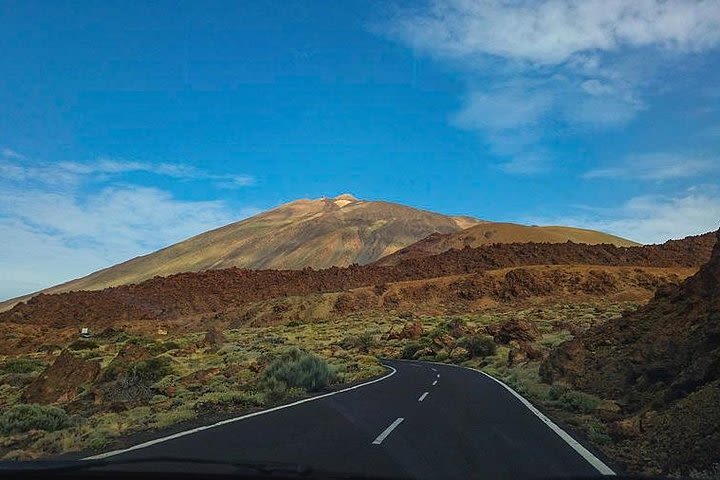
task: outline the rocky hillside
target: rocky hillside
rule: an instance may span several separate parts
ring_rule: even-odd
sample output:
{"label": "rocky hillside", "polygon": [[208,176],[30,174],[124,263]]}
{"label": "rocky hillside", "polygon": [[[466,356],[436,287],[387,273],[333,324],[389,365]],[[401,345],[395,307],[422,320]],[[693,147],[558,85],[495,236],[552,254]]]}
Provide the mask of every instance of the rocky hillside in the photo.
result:
{"label": "rocky hillside", "polygon": [[583,335],[560,346],[542,365],[541,374],[546,382],[565,381],[577,388],[617,402],[622,407],[623,417],[614,424],[614,432],[630,464],[637,454],[652,460],[658,471],[688,473],[690,469],[709,469],[719,460],[720,444],[720,240],[715,246],[710,259],[697,273],[678,286],[661,288],[647,305],[632,313],[593,328]]}
{"label": "rocky hillside", "polygon": [[[106,327],[122,322],[141,321],[165,321],[200,314],[221,314],[250,303],[276,298],[345,291],[366,286],[376,287],[381,293],[386,283],[483,273],[488,270],[531,265],[574,265],[668,267],[697,267],[709,258],[713,240],[712,234],[654,246],[620,248],[609,245],[550,244],[510,244],[449,251],[439,255],[404,261],[395,266],[387,267],[369,265],[319,270],[251,270],[234,268],[158,277],[138,284],[115,287],[99,291],[81,291],[37,296],[0,315],[0,325],[26,327],[33,325],[53,328]],[[479,278],[469,288],[484,292],[493,292],[497,285],[501,296],[503,291],[543,292],[556,283],[582,283],[584,278],[564,278],[513,271],[502,286]],[[601,287],[609,279],[601,272],[587,272],[589,282],[597,283]]]}
{"label": "rocky hillside", "polygon": [[403,260],[438,254],[451,249],[471,248],[498,243],[562,243],[569,242],[591,244],[608,244],[618,246],[634,246],[639,244],[632,241],[597,231],[561,226],[530,226],[508,223],[483,222],[458,232],[446,233],[435,233],[421,240],[377,261],[377,265],[393,265]]}

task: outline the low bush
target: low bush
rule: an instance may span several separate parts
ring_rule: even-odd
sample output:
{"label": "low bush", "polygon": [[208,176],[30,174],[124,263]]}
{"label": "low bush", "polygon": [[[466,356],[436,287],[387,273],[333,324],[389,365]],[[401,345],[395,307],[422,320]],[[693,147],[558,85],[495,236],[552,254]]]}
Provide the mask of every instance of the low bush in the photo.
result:
{"label": "low bush", "polygon": [[572,389],[566,385],[560,384],[554,384],[548,391],[548,398],[553,405],[568,411],[578,413],[590,413],[594,411],[600,403],[600,399],[592,395],[577,391]]}
{"label": "low bush", "polygon": [[88,350],[93,350],[99,348],[99,345],[95,342],[90,340],[84,339],[78,339],[71,343],[68,347],[68,349],[73,351]]}
{"label": "low bush", "polygon": [[13,359],[8,359],[0,368],[0,373],[4,374],[9,373],[19,374],[32,373],[45,367],[44,363],[37,360],[20,358]]}
{"label": "low bush", "polygon": [[301,388],[308,392],[323,390],[334,380],[335,374],[324,359],[296,348],[292,348],[272,360],[263,373],[261,384],[272,398],[278,398],[285,395],[290,388]]}
{"label": "low bush", "polygon": [[212,392],[201,395],[194,404],[194,411],[199,412],[214,411],[222,407],[245,406],[258,406],[263,404],[263,399],[256,393],[237,391],[229,391],[225,392]]}
{"label": "low bush", "polygon": [[492,336],[477,334],[461,338],[458,343],[459,346],[467,350],[471,357],[486,357],[496,354],[497,346]]}
{"label": "low bush", "polygon": [[376,346],[377,342],[374,336],[369,332],[365,332],[358,335],[349,336],[344,338],[340,343],[341,346],[346,349],[354,348],[364,353],[368,353],[370,349]]}
{"label": "low bush", "polygon": [[173,373],[169,358],[155,357],[149,359],[131,363],[128,367],[126,374],[127,376],[132,377],[147,384],[151,384],[156,382],[164,377]]}
{"label": "low bush", "polygon": [[154,416],[154,420],[151,425],[153,428],[157,429],[164,428],[177,423],[193,419],[197,417],[197,413],[192,409],[185,406],[180,408],[167,411],[161,412]]}
{"label": "low bush", "polygon": [[608,434],[607,427],[601,422],[598,419],[592,418],[586,422],[584,426],[587,433],[589,439],[594,443],[599,445],[603,445],[611,443],[612,441],[611,437]]}
{"label": "low bush", "polygon": [[68,416],[65,411],[59,408],[34,404],[18,404],[4,411],[0,416],[0,431],[4,434],[20,433],[32,430],[44,430],[50,432],[62,429],[70,426],[70,421]]}
{"label": "low bush", "polygon": [[548,399],[552,401],[557,401],[564,395],[572,389],[565,384],[555,383],[549,388],[548,393]]}
{"label": "low bush", "polygon": [[418,342],[413,341],[408,343],[404,345],[400,353],[400,357],[404,359],[413,359],[416,352],[423,348]]}

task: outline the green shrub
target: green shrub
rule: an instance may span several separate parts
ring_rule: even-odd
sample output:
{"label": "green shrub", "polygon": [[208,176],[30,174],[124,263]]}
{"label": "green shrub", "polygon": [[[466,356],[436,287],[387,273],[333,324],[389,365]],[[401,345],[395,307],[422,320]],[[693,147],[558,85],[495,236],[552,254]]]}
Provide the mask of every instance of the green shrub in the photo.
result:
{"label": "green shrub", "polygon": [[288,389],[295,387],[309,392],[318,391],[326,388],[334,380],[335,375],[324,359],[293,347],[271,361],[263,373],[261,383],[265,390],[271,393],[271,397],[278,398],[286,394]]}
{"label": "green shrub", "polygon": [[587,432],[588,438],[594,443],[599,445],[603,445],[611,443],[612,441],[611,437],[608,434],[607,427],[603,423],[596,419],[592,419],[586,423],[585,427]]}
{"label": "green shrub", "polygon": [[198,415],[193,409],[183,406],[181,408],[170,410],[171,411],[160,412],[154,417],[154,421],[151,426],[157,429],[164,428],[177,423],[193,419]]}
{"label": "green shrub", "polygon": [[98,344],[93,341],[85,339],[79,339],[68,345],[68,349],[73,351],[86,350],[93,350],[99,348]]}
{"label": "green shrub", "polygon": [[553,401],[557,401],[565,394],[571,390],[569,386],[559,383],[555,383],[549,388],[548,392],[548,396],[549,400]]}
{"label": "green shrub", "polygon": [[0,368],[0,373],[13,373],[20,374],[31,373],[45,367],[44,363],[37,360],[18,358],[13,359],[8,359]]}
{"label": "green shrub", "polygon": [[355,348],[364,353],[368,353],[370,349],[377,345],[377,342],[374,336],[369,332],[364,332],[358,335],[349,336],[342,340],[341,345],[344,349]]}
{"label": "green shrub", "polygon": [[18,404],[4,411],[0,416],[0,430],[3,434],[20,433],[35,429],[38,430],[43,430],[51,432],[65,428],[71,424],[68,416],[64,410],[54,407],[32,404]]}
{"label": "green shrub", "polygon": [[578,413],[589,413],[594,411],[600,403],[600,399],[592,395],[577,391],[572,389],[566,385],[558,384],[553,384],[548,391],[548,398],[554,405],[565,410]]}
{"label": "green shrub", "polygon": [[406,359],[413,359],[415,354],[419,351],[424,348],[419,342],[415,341],[411,341],[406,344],[402,349],[400,354],[401,358]]}
{"label": "green shrub", "polygon": [[428,360],[431,361],[443,362],[449,359],[449,355],[447,351],[443,350],[441,350],[435,354],[434,357],[429,357]]}
{"label": "green shrub", "polygon": [[217,410],[221,407],[246,406],[258,406],[263,404],[262,398],[257,393],[238,391],[227,391],[225,392],[212,392],[201,395],[194,404],[194,409],[196,412],[211,411]]}
{"label": "green shrub", "polygon": [[495,354],[497,346],[492,336],[477,334],[461,338],[458,343],[460,347],[465,348],[472,357],[487,357]]}
{"label": "green shrub", "polygon": [[109,433],[98,430],[96,430],[89,433],[84,443],[85,448],[95,451],[100,450],[108,446],[113,439],[107,434]]}
{"label": "green shrub", "polygon": [[128,366],[127,373],[126,371],[127,376],[132,377],[146,384],[151,384],[156,382],[164,377],[173,373],[172,370],[169,359],[161,357],[155,357],[149,359],[132,363]]}

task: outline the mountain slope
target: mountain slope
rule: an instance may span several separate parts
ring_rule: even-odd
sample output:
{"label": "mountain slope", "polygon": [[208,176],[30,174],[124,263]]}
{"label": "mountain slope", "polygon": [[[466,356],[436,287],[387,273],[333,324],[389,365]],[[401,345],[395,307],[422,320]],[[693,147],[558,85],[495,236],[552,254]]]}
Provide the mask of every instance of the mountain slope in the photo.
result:
{"label": "mountain slope", "polygon": [[452,249],[472,248],[495,243],[564,243],[568,241],[587,244],[611,244],[617,246],[633,246],[639,244],[626,239],[597,231],[561,226],[529,226],[509,223],[481,222],[464,230],[445,234],[436,233],[385,257],[376,262],[379,265],[393,265],[405,259],[434,255]]}
{"label": "mountain slope", "polygon": [[[388,202],[359,200],[347,193],[334,198],[306,199],[294,201],[244,220],[199,235],[144,256],[138,257],[69,282],[46,289],[42,293],[56,293],[79,290],[97,290],[109,287],[139,282],[158,276],[166,276],[177,273],[236,267],[254,269],[294,270],[309,267],[320,269],[335,266],[344,267],[355,263],[363,265],[382,259],[392,259],[392,265],[406,256],[395,257],[391,254],[410,246],[410,257],[420,257],[467,245],[477,246],[489,243],[540,242],[562,243],[569,239],[579,243],[612,243],[618,245],[632,245],[629,241],[598,232],[562,227],[528,227],[519,225],[482,222],[471,217],[443,215]],[[7,310],[17,303],[32,298],[32,294],[0,303],[0,311]]]}
{"label": "mountain slope", "polygon": [[623,407],[624,418],[614,424],[612,430],[618,442],[618,448],[631,464],[638,453],[655,463],[658,472],[688,474],[690,469],[712,469],[720,458],[720,232],[717,231],[717,240],[709,262],[679,286],[659,289],[651,301],[636,311],[595,327],[577,338],[563,344],[542,364],[540,372],[546,382],[565,381],[579,389],[618,401]]}
{"label": "mountain slope", "polygon": [[[94,290],[130,283],[137,283],[155,276],[165,276],[180,272],[237,267],[256,269],[279,269],[326,268],[332,266],[347,266],[354,263],[367,264],[436,232],[447,233],[461,230],[475,224],[478,220],[468,217],[453,217],[387,202],[359,200],[347,193],[334,198],[309,200],[298,200],[252,217],[196,236],[153,253],[132,259],[69,282],[44,290],[45,294],[76,290]],[[0,303],[1,311],[31,296],[26,296]]]}

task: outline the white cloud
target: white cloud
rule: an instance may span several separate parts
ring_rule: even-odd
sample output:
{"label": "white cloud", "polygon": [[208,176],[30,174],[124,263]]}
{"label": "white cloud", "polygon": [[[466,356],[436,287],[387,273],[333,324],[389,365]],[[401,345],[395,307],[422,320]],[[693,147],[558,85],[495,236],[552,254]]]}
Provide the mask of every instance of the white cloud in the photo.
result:
{"label": "white cloud", "polygon": [[[468,78],[469,90],[459,111],[451,116],[451,123],[461,128],[481,132],[496,154],[534,154],[533,143],[541,143],[566,125],[607,128],[625,124],[647,107],[644,98],[651,94],[654,79],[662,69],[670,68],[685,54],[703,51],[720,46],[720,4],[714,0],[432,0],[419,7],[401,9],[383,28],[384,33],[412,47],[415,52],[423,53],[448,63]],[[508,145],[508,138],[517,138],[515,145]]]}
{"label": "white cloud", "polygon": [[603,231],[643,243],[660,243],[670,240],[717,230],[720,226],[720,196],[716,192],[698,193],[694,188],[683,194],[676,196],[637,196],[616,208],[599,209],[595,208],[586,208],[591,211],[591,216],[581,214],[557,217],[530,217],[520,220],[525,223],[545,225],[567,225]]}
{"label": "white cloud", "polygon": [[248,184],[243,176],[206,174],[194,168],[167,164],[156,166],[144,163],[101,160],[95,163],[20,164],[0,163],[0,236],[3,240],[3,247],[0,251],[0,299],[13,297],[66,281],[139,255],[147,253],[197,234],[232,222],[257,213],[255,209],[247,208],[234,211],[223,201],[199,201],[183,200],[162,189],[111,180],[122,173],[142,171],[184,180],[200,179],[224,188]]}
{"label": "white cloud", "polygon": [[556,65],[569,61],[573,55],[598,51],[614,51],[627,46],[640,47],[655,45],[677,51],[699,51],[720,44],[720,8],[716,0],[552,0],[530,1],[506,0],[435,0],[427,8],[403,12],[390,29],[393,34],[401,38],[418,50],[437,56],[472,60],[481,54],[520,60],[545,65]]}
{"label": "white cloud", "polygon": [[675,179],[689,178],[720,171],[720,163],[717,159],[669,154],[656,153],[650,154],[631,155],[624,159],[623,164],[594,169],[583,174],[583,178],[596,179],[641,180],[654,180],[659,181]]}

